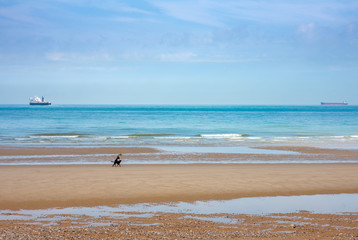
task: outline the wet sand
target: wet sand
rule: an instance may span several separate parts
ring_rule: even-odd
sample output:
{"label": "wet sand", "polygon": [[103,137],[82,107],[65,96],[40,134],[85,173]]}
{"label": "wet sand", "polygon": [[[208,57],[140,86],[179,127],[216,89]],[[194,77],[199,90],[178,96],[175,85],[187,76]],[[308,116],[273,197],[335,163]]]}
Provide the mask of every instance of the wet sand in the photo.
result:
{"label": "wet sand", "polygon": [[[333,162],[337,163],[344,162],[358,163],[358,149],[330,149],[302,146],[268,146],[252,147],[254,153],[226,153],[214,152],[210,153],[202,152],[174,152],[166,151],[150,147],[137,147],[93,146],[16,146],[0,146],[0,164],[62,164],[85,164],[89,163],[93,164],[106,163],[114,160],[118,153],[122,153],[124,162],[127,163],[144,163],[148,164],[153,163],[184,163],[188,162],[197,163],[203,162],[208,163],[248,163],[253,162],[268,163],[272,162],[293,163],[308,163]],[[268,152],[263,154],[255,153],[255,149],[262,150],[268,150]],[[273,150],[281,154],[276,154],[270,153]],[[196,148],[200,149],[200,145]],[[216,149],[220,151],[220,147]]]}
{"label": "wet sand", "polygon": [[100,147],[92,146],[94,147],[82,146],[55,146],[57,147],[51,146],[13,146],[9,145],[3,146],[0,145],[0,156],[11,156],[34,155],[38,156],[45,155],[76,155],[99,154],[114,154],[123,153],[127,154],[138,153],[156,153],[161,152],[155,148],[145,147],[112,147],[104,146]]}
{"label": "wet sand", "polygon": [[120,167],[113,167],[109,165],[62,165],[40,166],[0,166],[0,209],[32,209],[56,207],[87,206],[94,206],[127,203],[164,202],[231,199],[243,197],[268,196],[276,196],[349,193],[358,193],[358,164],[214,164],[170,165],[124,165]]}

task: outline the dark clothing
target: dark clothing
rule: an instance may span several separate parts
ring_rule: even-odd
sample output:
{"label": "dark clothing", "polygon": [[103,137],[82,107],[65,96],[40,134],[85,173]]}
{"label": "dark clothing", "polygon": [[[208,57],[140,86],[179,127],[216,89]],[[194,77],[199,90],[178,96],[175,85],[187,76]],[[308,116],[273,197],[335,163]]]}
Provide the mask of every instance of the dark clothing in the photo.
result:
{"label": "dark clothing", "polygon": [[115,159],[113,164],[112,167],[117,166],[121,167],[120,162],[121,164],[121,160],[119,156],[118,155],[116,159]]}

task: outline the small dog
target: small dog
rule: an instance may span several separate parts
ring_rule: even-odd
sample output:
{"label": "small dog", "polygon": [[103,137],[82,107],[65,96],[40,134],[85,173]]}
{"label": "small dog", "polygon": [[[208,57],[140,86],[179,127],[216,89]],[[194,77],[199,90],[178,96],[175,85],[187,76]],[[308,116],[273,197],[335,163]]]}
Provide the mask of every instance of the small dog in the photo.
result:
{"label": "small dog", "polygon": [[116,159],[115,159],[113,164],[112,167],[118,166],[121,167],[121,161],[120,157],[122,156],[121,152],[120,155],[119,153]]}

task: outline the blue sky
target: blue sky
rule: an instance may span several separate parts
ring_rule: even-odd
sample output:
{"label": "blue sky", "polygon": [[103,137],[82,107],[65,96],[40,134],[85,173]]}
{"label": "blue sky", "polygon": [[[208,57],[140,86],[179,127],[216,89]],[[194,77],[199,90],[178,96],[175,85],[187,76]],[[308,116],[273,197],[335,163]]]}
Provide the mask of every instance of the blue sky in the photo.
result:
{"label": "blue sky", "polygon": [[3,0],[0,4],[0,103],[26,104],[30,96],[43,96],[57,104],[270,104],[292,104],[315,105],[322,101],[347,101],[351,104],[358,104],[358,0],[326,0],[288,1],[282,0],[262,1],[258,0],[230,1],[192,1],[150,0],[146,1],[82,0],[29,0],[25,1]]}

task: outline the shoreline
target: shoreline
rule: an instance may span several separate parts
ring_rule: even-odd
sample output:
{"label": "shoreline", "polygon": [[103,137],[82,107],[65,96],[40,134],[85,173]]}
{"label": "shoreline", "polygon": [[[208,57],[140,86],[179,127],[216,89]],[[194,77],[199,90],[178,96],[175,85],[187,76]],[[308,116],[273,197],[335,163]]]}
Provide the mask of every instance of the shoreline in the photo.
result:
{"label": "shoreline", "polygon": [[118,153],[122,153],[122,163],[127,164],[213,164],[217,163],[232,164],[246,164],[244,163],[258,164],[303,163],[307,164],[314,163],[358,163],[358,149],[341,149],[323,148],[303,146],[262,145],[230,147],[216,146],[194,146],[190,147],[186,146],[167,147],[155,146],[121,146],[117,147],[111,146],[38,146],[0,145],[0,166],[13,165],[36,165],[79,164],[83,165],[90,164],[110,164],[114,159]]}

